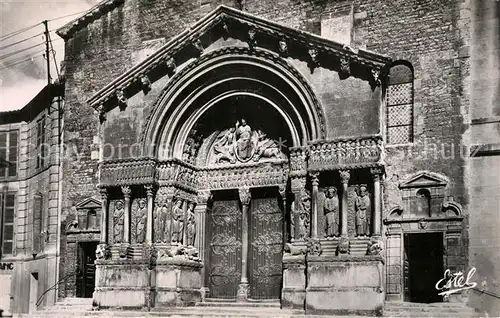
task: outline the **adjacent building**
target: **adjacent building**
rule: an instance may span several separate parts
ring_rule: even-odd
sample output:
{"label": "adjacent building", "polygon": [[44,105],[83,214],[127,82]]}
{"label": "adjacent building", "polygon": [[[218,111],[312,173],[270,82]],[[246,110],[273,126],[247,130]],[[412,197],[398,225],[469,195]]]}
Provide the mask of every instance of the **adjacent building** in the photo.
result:
{"label": "adjacent building", "polygon": [[0,156],[6,164],[1,168],[0,183],[1,241],[1,258],[0,275],[2,290],[0,309],[4,310],[3,315],[19,312],[32,312],[47,305],[55,304],[56,296],[54,288],[58,280],[59,246],[60,230],[60,194],[60,166],[58,153],[60,138],[61,111],[64,91],[62,84],[52,84],[43,89],[25,106],[19,110],[0,113]]}

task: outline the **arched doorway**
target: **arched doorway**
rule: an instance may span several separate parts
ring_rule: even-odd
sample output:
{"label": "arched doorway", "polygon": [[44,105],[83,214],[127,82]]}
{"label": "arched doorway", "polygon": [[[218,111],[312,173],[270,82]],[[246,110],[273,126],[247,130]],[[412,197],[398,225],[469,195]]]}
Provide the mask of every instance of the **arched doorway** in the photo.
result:
{"label": "arched doorway", "polygon": [[[187,185],[176,175],[177,183],[160,179],[160,193],[166,193],[161,184],[172,184],[178,194],[167,200],[173,204],[171,215],[180,214],[191,197],[206,193],[207,202],[197,201],[192,218],[196,226],[196,245],[203,259],[203,275],[208,296],[217,298],[260,299],[280,299],[282,282],[282,257],[283,245],[287,238],[290,218],[287,197],[290,192],[290,149],[306,146],[309,141],[325,137],[324,116],[316,98],[305,79],[282,59],[273,54],[241,48],[226,48],[206,55],[174,76],[155,106],[147,124],[143,150],[145,155],[154,156],[161,162],[173,160],[192,176]],[[190,212],[185,213],[189,227]],[[305,169],[300,176],[305,179]]]}

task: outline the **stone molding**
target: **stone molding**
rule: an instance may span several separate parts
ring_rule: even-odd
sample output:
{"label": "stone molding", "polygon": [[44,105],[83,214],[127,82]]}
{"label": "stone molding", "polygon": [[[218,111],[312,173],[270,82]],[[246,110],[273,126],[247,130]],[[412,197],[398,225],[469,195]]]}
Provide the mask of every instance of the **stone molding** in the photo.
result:
{"label": "stone molding", "polygon": [[[233,37],[247,42],[251,40],[251,49],[260,44],[255,41],[256,37],[272,38],[277,44],[285,38],[295,42],[295,44],[316,52],[324,59],[331,59],[339,61],[349,60],[351,64],[356,64],[365,69],[370,76],[365,79],[372,80],[371,70],[378,70],[383,69],[392,61],[389,57],[361,49],[353,50],[349,47],[333,41],[325,39],[313,34],[281,25],[271,21],[222,5],[213,11],[174,38],[144,61],[130,69],[98,92],[88,100],[89,104],[94,107],[112,100],[116,101],[112,92],[118,89],[123,90],[127,96],[132,96],[141,89],[140,85],[133,85],[140,81],[140,75],[147,75],[154,70],[159,71],[167,59],[175,59],[179,65],[191,58],[199,56],[200,52],[199,47],[208,47],[210,43],[202,43],[201,38],[209,32],[211,36],[204,36],[214,42],[221,37]],[[89,23],[92,15],[87,15],[79,19],[74,27],[75,30],[83,27]],[[183,56],[180,52],[188,46],[193,50],[193,56]],[[309,55],[301,56],[297,53],[292,57],[302,59],[306,61],[311,58]],[[65,32],[63,28],[58,31],[63,38],[68,38],[69,32]],[[109,1],[112,4],[121,3],[122,0]],[[318,66],[321,61],[317,61]],[[299,52],[302,50],[293,50]]]}

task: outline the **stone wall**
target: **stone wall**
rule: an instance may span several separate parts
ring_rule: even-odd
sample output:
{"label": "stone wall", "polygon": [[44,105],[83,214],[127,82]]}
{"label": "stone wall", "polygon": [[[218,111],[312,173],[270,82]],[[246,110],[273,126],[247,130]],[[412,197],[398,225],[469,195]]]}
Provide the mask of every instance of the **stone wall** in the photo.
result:
{"label": "stone wall", "polygon": [[[471,63],[470,90],[470,108],[471,125],[467,135],[471,145],[486,149],[491,145],[496,145],[490,149],[497,150],[475,155],[469,160],[467,184],[469,188],[471,219],[469,231],[470,244],[469,249],[470,265],[478,268],[474,280],[478,283],[477,290],[473,290],[470,297],[471,303],[474,307],[487,311],[493,316],[500,316],[500,303],[498,298],[500,294],[500,253],[498,247],[500,243],[500,235],[498,234],[500,202],[498,194],[500,190],[500,177],[499,173],[500,161],[498,146],[500,139],[500,66],[500,2],[496,1],[479,0],[474,2],[471,13],[472,17]],[[471,150],[477,151],[476,147]]]}
{"label": "stone wall", "polygon": [[[248,1],[245,9],[251,13],[291,27],[321,35],[321,21],[352,13],[351,44],[411,62],[415,71],[414,102],[415,142],[410,145],[389,148],[387,160],[387,180],[402,179],[418,171],[426,170],[443,174],[451,180],[446,194],[452,196],[468,211],[468,201],[464,185],[464,160],[460,155],[462,134],[465,130],[464,117],[467,112],[467,91],[463,90],[468,73],[467,32],[467,2],[431,0],[421,1],[412,0],[396,1],[371,0],[367,1],[305,1],[282,0],[278,1]],[[65,143],[74,151],[64,164],[64,211],[68,214],[74,204],[88,197],[96,196],[98,149],[98,116],[87,104],[85,100],[150,53],[150,40],[167,41],[220,4],[237,7],[237,1],[179,1],[159,2],[145,1],[128,1],[75,34],[66,44],[65,72],[66,82]],[[360,83],[355,78],[342,81],[320,68],[312,75],[299,61],[295,65],[311,83],[325,106],[329,125],[329,137],[378,132],[378,125],[367,124],[366,120],[380,114],[376,108],[381,97],[381,91],[372,92],[367,83]],[[124,112],[115,109],[108,113],[109,121],[105,129],[106,140],[114,144],[133,142],[140,134],[140,127],[149,111],[147,105],[153,102],[166,81],[153,82],[153,89],[144,99],[140,93],[131,99],[129,108]],[[467,233],[463,233],[461,245],[468,246]],[[462,254],[463,266],[467,264],[467,255]]]}

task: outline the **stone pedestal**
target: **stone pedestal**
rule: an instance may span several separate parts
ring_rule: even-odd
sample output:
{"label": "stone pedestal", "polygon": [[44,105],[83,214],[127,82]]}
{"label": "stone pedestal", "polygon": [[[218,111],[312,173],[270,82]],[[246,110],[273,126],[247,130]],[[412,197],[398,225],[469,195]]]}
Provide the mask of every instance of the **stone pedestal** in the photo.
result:
{"label": "stone pedestal", "polygon": [[359,257],[346,255],[341,257],[329,256],[308,256],[306,260],[307,266],[306,311],[308,313],[339,315],[361,315],[382,316],[385,295],[383,288],[383,267],[384,261],[381,256],[367,256]]}
{"label": "stone pedestal", "polygon": [[174,258],[157,262],[154,286],[155,302],[155,307],[193,306],[202,299],[202,290],[203,282],[201,274],[202,265],[200,262],[181,258]]}
{"label": "stone pedestal", "polygon": [[306,274],[305,257],[304,255],[288,256],[283,256],[283,282],[281,302],[283,308],[303,309],[306,295]]}
{"label": "stone pedestal", "polygon": [[125,260],[96,260],[96,273],[94,299],[94,305],[100,309],[107,309],[109,308],[116,309],[141,310],[148,307],[149,291],[149,277],[148,264],[143,261]]}

